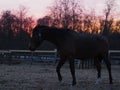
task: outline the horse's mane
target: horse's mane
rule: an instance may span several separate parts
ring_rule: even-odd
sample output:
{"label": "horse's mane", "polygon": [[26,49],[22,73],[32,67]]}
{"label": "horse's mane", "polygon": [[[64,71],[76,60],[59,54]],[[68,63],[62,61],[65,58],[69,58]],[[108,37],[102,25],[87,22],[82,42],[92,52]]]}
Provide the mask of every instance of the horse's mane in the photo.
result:
{"label": "horse's mane", "polygon": [[51,26],[53,27],[45,26],[41,25],[43,26],[39,25],[38,25],[34,28],[39,28],[36,30],[43,29],[46,31],[54,32],[56,35],[57,36],[63,36],[61,37],[68,35],[72,35],[77,36],[82,39],[90,39],[97,40],[101,40],[105,39],[105,37],[101,35],[95,34],[87,34],[81,33],[83,34],[75,32],[74,30],[65,28],[59,28],[55,27]]}
{"label": "horse's mane", "polygon": [[64,28],[59,28],[55,27],[51,26],[53,27],[45,26],[41,25],[43,26],[39,25],[38,25],[34,28],[38,30],[43,29],[41,30],[46,31],[55,32],[57,35],[58,33],[60,37],[61,34],[62,36],[66,35],[66,33],[72,34],[76,34],[78,32],[73,31],[75,30]]}
{"label": "horse's mane", "polygon": [[50,30],[59,30],[68,31],[72,29],[63,28],[59,28],[52,26],[51,27],[42,25],[41,27],[41,25],[37,25],[36,27],[45,29]]}

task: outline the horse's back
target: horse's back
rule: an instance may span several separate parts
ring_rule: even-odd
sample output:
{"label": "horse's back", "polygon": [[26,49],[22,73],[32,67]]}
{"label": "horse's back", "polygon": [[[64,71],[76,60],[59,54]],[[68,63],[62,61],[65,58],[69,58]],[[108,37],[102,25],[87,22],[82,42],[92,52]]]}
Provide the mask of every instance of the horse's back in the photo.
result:
{"label": "horse's back", "polygon": [[104,52],[108,52],[108,42],[105,37],[101,36],[102,35],[87,34],[79,34],[76,32],[68,30],[64,31],[64,34],[60,33],[63,35],[62,38],[60,45],[60,49],[59,47],[60,52],[64,55],[74,55],[76,59],[77,58],[89,58],[97,56],[99,54],[103,54]]}
{"label": "horse's back", "polygon": [[100,35],[80,35],[79,38],[76,43],[76,55],[77,57],[86,58],[93,57],[97,56],[101,54],[101,55],[107,52],[108,52],[108,43],[105,37],[104,37]]}

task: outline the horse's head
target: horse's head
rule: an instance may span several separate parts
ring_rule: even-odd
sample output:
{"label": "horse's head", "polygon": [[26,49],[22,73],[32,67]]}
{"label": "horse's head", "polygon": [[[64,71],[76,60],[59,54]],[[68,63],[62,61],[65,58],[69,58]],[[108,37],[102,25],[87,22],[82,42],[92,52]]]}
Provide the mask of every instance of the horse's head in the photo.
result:
{"label": "horse's head", "polygon": [[39,25],[37,26],[33,29],[33,30],[31,39],[29,47],[30,50],[33,51],[37,48],[38,48],[38,46],[42,43],[44,39],[42,34],[42,30],[40,29],[42,29]]}

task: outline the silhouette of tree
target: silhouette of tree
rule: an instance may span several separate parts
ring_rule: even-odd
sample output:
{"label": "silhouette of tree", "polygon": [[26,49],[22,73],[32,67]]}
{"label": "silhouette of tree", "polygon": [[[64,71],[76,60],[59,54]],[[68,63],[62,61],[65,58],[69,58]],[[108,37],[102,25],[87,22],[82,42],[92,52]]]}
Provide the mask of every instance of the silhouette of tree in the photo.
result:
{"label": "silhouette of tree", "polygon": [[19,20],[18,25],[19,23],[19,29],[20,31],[23,30],[24,26],[24,22],[26,15],[27,12],[26,7],[21,5],[22,6],[19,6],[18,16]]}
{"label": "silhouette of tree", "polygon": [[78,27],[78,22],[80,18],[81,20],[81,16],[82,10],[80,6],[81,5],[79,5],[77,0],[57,0],[54,5],[54,7],[53,5],[50,9],[51,11],[51,15],[50,15],[53,20],[52,26],[53,25],[54,26],[66,28],[77,29]]}
{"label": "silhouette of tree", "polygon": [[[104,29],[103,29],[103,34],[104,36],[109,37],[109,33],[113,22],[113,17],[110,17],[111,16],[111,12],[113,9],[115,4],[115,0],[108,0],[106,1],[106,9],[104,10],[104,13],[105,13]],[[110,17],[110,18],[109,18]]]}
{"label": "silhouette of tree", "polygon": [[[9,10],[5,11],[4,11],[1,17],[1,21],[0,19],[1,23],[2,28],[1,26],[1,28],[2,32],[5,36],[5,37],[3,35],[4,39],[5,39],[6,36],[6,38],[5,43],[5,45],[8,45],[12,47],[12,44],[11,46],[14,36],[14,31],[12,29],[14,23],[16,19],[16,16],[11,13],[11,11],[7,11]],[[8,41],[9,41],[9,42],[8,43]]]}
{"label": "silhouette of tree", "polygon": [[[115,22],[113,15],[113,12],[115,4],[114,1],[116,0],[107,0],[105,4],[106,6],[106,7],[102,16],[96,16],[95,8],[88,11],[84,9],[84,8],[79,1],[80,0],[55,0],[55,4],[51,7],[48,9],[50,9],[50,13],[42,18],[40,18],[37,20],[37,24],[49,26],[53,26],[57,27],[68,28],[72,29],[78,32],[93,33],[97,34],[98,33],[102,34],[108,37],[110,32],[110,40],[111,46],[109,46],[113,49],[114,46],[118,49],[120,45],[118,44],[117,46],[117,41],[119,40],[120,26],[120,21],[118,18]],[[35,24],[33,17],[31,17],[27,16],[27,8],[24,6],[20,6],[16,14],[9,10],[4,11],[1,13],[0,20],[0,49],[28,49],[27,44],[28,44],[30,35],[32,31],[32,29]],[[49,44],[45,49],[49,48],[52,47],[52,48],[54,47],[50,45],[50,47],[49,47]],[[43,44],[43,46],[42,49],[44,46]]]}
{"label": "silhouette of tree", "polygon": [[13,25],[16,20],[16,16],[12,14],[11,15],[11,11],[7,11],[3,12],[3,13],[1,17],[1,21],[2,31],[6,32],[7,36],[9,36],[9,34],[13,36],[12,33],[13,35],[12,27]]}
{"label": "silhouette of tree", "polygon": [[32,17],[28,17],[24,15],[26,14],[23,14],[24,10],[21,10],[21,13],[17,15],[12,13],[10,12],[12,11],[7,10],[5,11],[3,11],[2,15],[1,13],[0,24],[0,44],[1,42],[0,47],[0,49],[28,49],[29,38],[29,34],[31,33],[34,23],[34,21]]}

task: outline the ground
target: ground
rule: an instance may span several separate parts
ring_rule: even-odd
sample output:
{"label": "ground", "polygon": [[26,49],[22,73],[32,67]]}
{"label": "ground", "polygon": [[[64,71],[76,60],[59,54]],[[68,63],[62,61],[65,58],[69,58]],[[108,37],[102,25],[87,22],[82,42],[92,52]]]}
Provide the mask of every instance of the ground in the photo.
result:
{"label": "ground", "polygon": [[33,63],[35,64],[22,64],[14,65],[0,64],[0,90],[120,90],[120,66],[118,65],[112,65],[112,67],[113,83],[115,84],[111,85],[109,84],[108,75],[108,73],[106,67],[103,66],[102,69],[102,81],[100,84],[96,85],[95,84],[96,79],[97,75],[97,73],[95,69],[78,69],[76,66],[76,71],[77,85],[75,86],[71,86],[72,79],[71,76],[69,68],[67,64],[63,66],[62,70],[61,68],[61,73],[63,77],[63,81],[60,83],[57,78],[56,69],[56,64],[54,63],[47,64],[47,63],[42,64],[38,63],[37,64]]}

